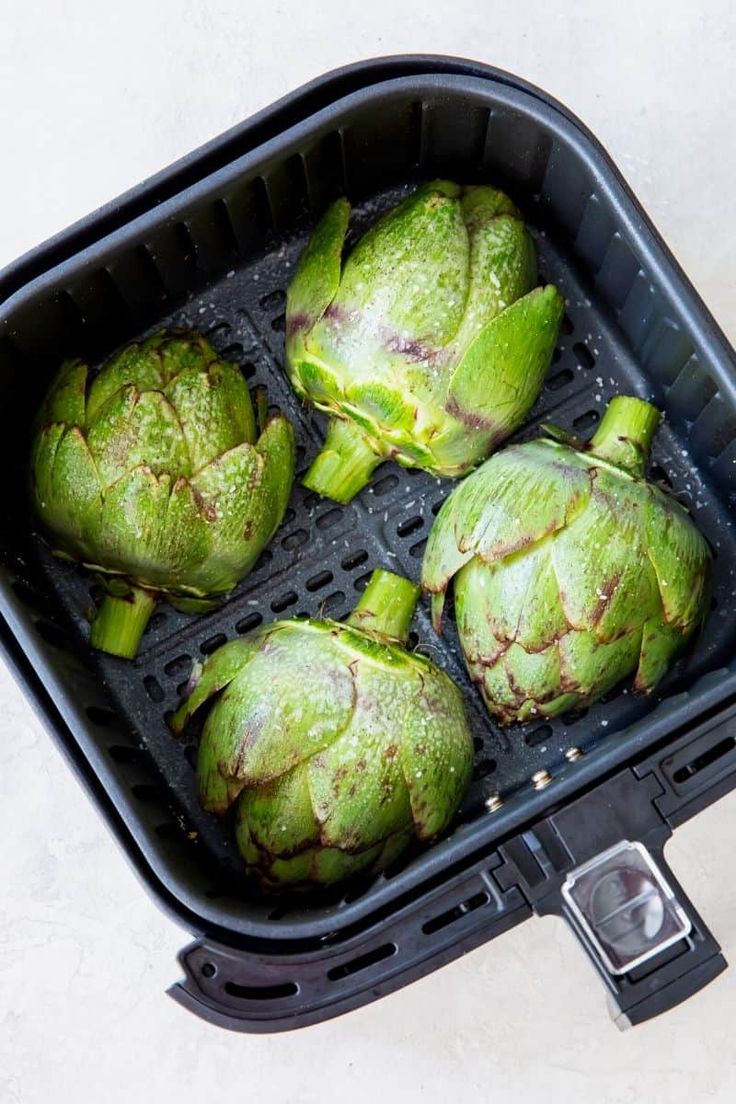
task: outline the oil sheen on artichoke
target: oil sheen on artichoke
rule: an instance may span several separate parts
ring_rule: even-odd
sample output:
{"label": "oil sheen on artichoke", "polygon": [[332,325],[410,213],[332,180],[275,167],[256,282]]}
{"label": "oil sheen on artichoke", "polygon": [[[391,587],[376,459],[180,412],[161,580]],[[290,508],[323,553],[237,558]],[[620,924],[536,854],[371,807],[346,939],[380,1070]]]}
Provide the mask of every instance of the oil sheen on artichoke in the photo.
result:
{"label": "oil sheen on artichoke", "polygon": [[548,427],[557,439],[541,439],[508,448],[488,460],[447,498],[434,524],[424,555],[422,582],[432,596],[434,621],[439,631],[446,592],[454,582],[457,627],[468,671],[478,686],[490,712],[507,724],[585,707],[634,672],[634,690],[649,693],[704,620],[709,607],[710,549],[683,507],[674,498],[645,480],[644,468],[660,413],[643,400],[620,396],[612,400],[593,438],[585,446]]}

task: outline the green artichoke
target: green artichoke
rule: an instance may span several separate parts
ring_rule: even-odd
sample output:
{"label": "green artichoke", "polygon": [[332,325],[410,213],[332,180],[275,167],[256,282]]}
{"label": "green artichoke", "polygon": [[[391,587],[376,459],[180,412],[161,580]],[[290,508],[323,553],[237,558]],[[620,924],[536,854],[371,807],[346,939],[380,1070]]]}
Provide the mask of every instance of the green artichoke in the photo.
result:
{"label": "green artichoke", "polygon": [[424,657],[403,649],[420,588],[386,571],[375,571],[357,606],[344,624],[331,621],[295,620],[277,622],[223,646],[196,673],[191,692],[172,720],[173,732],[180,733],[194,711],[218,691],[225,689],[206,719],[198,754],[197,772],[201,804],[219,815],[235,805],[237,841],[249,870],[267,890],[332,883],[363,870],[379,871],[400,854],[413,836],[428,841],[443,831],[455,814],[471,775],[473,747],[460,692],[451,679]]}
{"label": "green artichoke", "polygon": [[613,398],[592,440],[586,445],[570,442],[557,430],[557,440],[537,440],[506,449],[483,464],[445,502],[430,533],[423,566],[423,586],[432,593],[434,623],[439,631],[445,594],[454,577],[456,623],[469,673],[480,689],[489,711],[506,723],[583,708],[635,670],[635,690],[649,693],[705,617],[709,606],[710,555],[708,545],[677,501],[644,479],[644,465],[660,417],[657,409],[636,398]]}
{"label": "green artichoke", "polygon": [[228,591],[250,570],[283,517],[294,475],[294,439],[291,424],[280,414],[267,420],[261,403],[259,436],[247,386],[239,367],[220,359],[204,338],[197,334],[159,333],[139,344],[130,345],[108,361],[94,378],[81,360],[64,362],[40,410],[31,456],[31,490],[34,509],[54,550],[106,576],[108,592],[92,624],[91,643],[100,649],[129,658],[135,655],[158,594],[164,594],[176,607],[192,611],[207,607],[215,597]]}
{"label": "green artichoke", "polygon": [[343,265],[341,260],[351,207],[344,198],[331,205],[306,247],[286,298],[286,364],[295,392],[332,416],[325,444],[303,481],[311,490],[346,503],[367,483],[376,465],[387,459],[449,477],[461,476],[487,456],[523,420],[534,403],[550,361],[563,309],[562,297],[553,286],[535,288],[537,276],[534,244],[513,203],[501,192],[486,186],[461,187],[448,181],[436,181],[418,189],[384,217],[363,237]]}

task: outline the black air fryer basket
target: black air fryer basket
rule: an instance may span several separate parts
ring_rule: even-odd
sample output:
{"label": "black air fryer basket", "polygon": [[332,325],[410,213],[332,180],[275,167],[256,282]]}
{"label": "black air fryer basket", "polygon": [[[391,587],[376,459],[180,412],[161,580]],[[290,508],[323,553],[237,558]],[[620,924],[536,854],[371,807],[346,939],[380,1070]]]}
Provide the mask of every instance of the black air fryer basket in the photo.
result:
{"label": "black air fryer basket", "polygon": [[[390,992],[536,913],[558,912],[568,919],[608,988],[619,1024],[636,1023],[680,1002],[725,968],[718,946],[663,862],[662,849],[673,828],[727,791],[736,782],[735,541],[730,512],[736,489],[736,377],[733,352],[599,144],[570,113],[532,86],[483,65],[441,58],[409,57],[363,63],[315,82],[212,143],[22,259],[1,275],[0,386],[13,411],[2,440],[6,488],[0,552],[1,639],[9,662],[158,902],[197,937],[180,955],[185,977],[170,990],[178,1001],[213,1022],[246,1031],[273,1031],[318,1022]],[[424,610],[414,620],[419,642],[464,686],[477,747],[474,780],[453,833],[431,849],[418,849],[387,874],[317,898],[268,902],[244,888],[241,861],[225,830],[197,807],[192,746],[175,741],[165,723],[195,660],[269,619],[307,612],[342,617],[376,565],[417,577],[429,527],[452,483],[387,464],[347,508],[296,488],[282,528],[254,570],[223,607],[197,618],[160,607],[133,664],[92,651],[86,643],[91,576],[50,556],[33,534],[23,491],[29,422],[60,359],[77,354],[97,363],[119,344],[168,324],[200,328],[297,425],[300,470],[308,464],[322,437],[322,420],[297,402],[282,372],[285,289],[310,229],[332,198],[348,194],[361,230],[417,182],[439,176],[496,183],[511,192],[536,236],[543,278],[560,286],[569,304],[547,383],[521,438],[547,419],[586,436],[614,393],[639,394],[665,411],[651,473],[688,505],[716,555],[713,609],[702,637],[646,701],[620,689],[585,714],[503,731],[487,718],[465,675],[452,634],[438,642]]]}

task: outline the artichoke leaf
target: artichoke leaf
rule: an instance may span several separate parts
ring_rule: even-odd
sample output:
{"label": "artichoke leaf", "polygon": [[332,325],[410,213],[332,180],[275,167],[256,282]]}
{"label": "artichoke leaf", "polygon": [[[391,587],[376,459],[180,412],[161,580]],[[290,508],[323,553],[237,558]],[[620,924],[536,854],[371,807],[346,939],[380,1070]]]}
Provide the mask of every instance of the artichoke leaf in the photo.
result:
{"label": "artichoke leaf", "polygon": [[180,735],[191,717],[206,701],[230,683],[257,651],[260,636],[256,635],[243,639],[232,640],[223,645],[201,665],[195,664],[187,689],[187,696],[171,719],[170,726],[175,735]]}
{"label": "artichoke leaf", "polygon": [[139,391],[160,390],[165,382],[158,349],[162,335],[155,335],[146,342],[130,344],[105,364],[104,369],[95,376],[90,387],[86,407],[87,427],[93,425],[103,407],[121,390],[133,388]]}
{"label": "artichoke leaf", "polygon": [[683,649],[688,637],[691,633],[685,632],[682,627],[676,624],[667,624],[661,613],[645,621],[642,630],[640,656],[633,689],[647,694],[658,683],[677,656]]}
{"label": "artichoke leaf", "polygon": [[238,366],[226,362],[214,361],[206,372],[197,367],[180,373],[167,385],[164,393],[176,412],[181,425],[191,461],[191,469],[195,473],[220,455],[245,442],[253,443],[256,437],[255,420],[247,385]]}
{"label": "artichoke leaf", "polygon": [[304,760],[314,756],[338,739],[351,720],[355,701],[355,686],[351,670],[329,645],[329,632],[321,648],[316,635],[307,645],[304,638],[304,625],[284,623],[269,633],[266,640],[226,689],[217,709],[218,722],[213,737],[217,744],[217,760],[224,776],[242,779],[250,785],[259,785],[279,777]]}
{"label": "artichoke leaf", "polygon": [[647,553],[656,574],[666,621],[688,629],[704,620],[709,595],[711,555],[707,544],[692,522],[687,513],[676,501],[655,487],[649,486],[649,499],[645,506]]}
{"label": "artichoke leaf", "polygon": [[87,365],[76,359],[65,361],[61,366],[42,405],[38,418],[38,425],[43,427],[50,423],[64,423],[69,426],[85,426],[86,388],[89,371]]}
{"label": "artichoke leaf", "polygon": [[284,857],[292,855],[319,841],[319,823],[315,817],[306,769],[295,768],[274,780],[261,786],[246,789],[240,796],[237,809],[238,833],[241,825],[247,825],[247,830],[251,843],[271,857]]}
{"label": "artichoke leaf", "polygon": [[529,293],[535,286],[537,278],[536,255],[532,239],[523,222],[509,214],[499,214],[482,219],[477,203],[473,213],[476,223],[471,231],[469,292],[461,324],[448,349],[455,363],[487,324],[512,303]]}
{"label": "artichoke leaf", "polygon": [[648,561],[642,539],[642,494],[640,485],[603,471],[598,470],[586,509],[571,520],[563,531],[556,533],[552,545],[552,557],[562,602],[568,622],[574,629],[593,631],[600,640],[609,640],[640,625],[660,605],[655,580]]}
{"label": "artichoke leaf", "polygon": [[423,840],[432,839],[446,828],[456,811],[469,782],[472,771],[472,750],[464,729],[464,710],[460,692],[447,676],[438,671],[431,671],[424,677],[418,693],[409,700],[400,742],[401,766],[410,801],[416,836]]}
{"label": "artichoke leaf", "polygon": [[75,425],[68,428],[57,424],[45,428],[38,434],[34,447],[32,466],[35,503],[42,521],[60,539],[80,544],[86,551],[103,507],[101,489],[97,469],[81,430]]}
{"label": "artichoke leaf", "polygon": [[181,424],[174,409],[161,391],[139,391],[133,386],[126,386],[115,393],[99,411],[88,432],[87,441],[104,487],[109,487],[128,472],[140,465],[146,465],[157,474],[166,473],[191,475],[189,455]]}
{"label": "artichoke leaf", "polygon": [[172,565],[162,562],[163,531],[171,489],[171,478],[166,474],[159,477],[146,466],[139,465],[125,474],[107,489],[102,507],[89,533],[90,543],[101,566],[108,570],[124,572],[140,582],[156,587],[161,579],[168,580]]}
{"label": "artichoke leaf", "polygon": [[256,449],[263,457],[264,462],[258,492],[263,504],[258,512],[264,519],[264,530],[259,533],[258,540],[261,547],[265,538],[269,540],[280,523],[287,506],[294,477],[295,463],[295,439],[292,424],[282,415],[276,415],[269,420],[256,444]]}
{"label": "artichoke leaf", "polygon": [[453,374],[448,389],[447,410],[469,428],[490,430],[501,438],[521,423],[535,401],[550,362],[565,301],[555,287],[549,285],[543,288],[536,288],[509,306],[485,325],[468,347]]}
{"label": "artichoke leaf", "polygon": [[208,557],[188,574],[187,586],[202,593],[217,594],[230,590],[253,566],[263,546],[270,519],[265,513],[265,504],[259,490],[265,466],[264,457],[254,446],[244,443],[221,455],[199,471],[191,480],[193,493],[210,532],[211,549]]}
{"label": "artichoke leaf", "polygon": [[321,826],[321,840],[324,846],[338,846],[344,850],[355,852],[377,844],[395,832],[409,827],[412,822],[411,807],[401,765],[401,729],[386,725],[386,717],[402,716],[407,702],[421,691],[421,681],[410,668],[405,668],[400,678],[387,677],[386,670],[360,659],[353,664],[358,692],[355,709],[350,724],[338,740],[309,762],[309,778],[315,812]]}
{"label": "artichoke leaf", "polygon": [[470,549],[488,564],[535,543],[547,535],[562,529],[588,502],[591,486],[589,468],[584,460],[546,441],[536,441],[524,446],[512,447],[493,457],[482,467],[474,478],[461,486],[462,500],[458,505],[455,538],[461,550]]}
{"label": "artichoke leaf", "polygon": [[562,638],[559,644],[561,660],[561,684],[563,689],[578,690],[588,700],[595,700],[614,686],[635,669],[640,654],[642,641],[642,628],[639,626],[609,642],[599,642],[592,633],[572,631]]}
{"label": "artichoke leaf", "polygon": [[344,198],[340,198],[331,205],[317,227],[300,259],[295,275],[287,291],[286,309],[287,329],[287,352],[291,360],[297,336],[307,334],[322,316],[334,298],[340,283],[342,253],[350,214],[350,203]]}

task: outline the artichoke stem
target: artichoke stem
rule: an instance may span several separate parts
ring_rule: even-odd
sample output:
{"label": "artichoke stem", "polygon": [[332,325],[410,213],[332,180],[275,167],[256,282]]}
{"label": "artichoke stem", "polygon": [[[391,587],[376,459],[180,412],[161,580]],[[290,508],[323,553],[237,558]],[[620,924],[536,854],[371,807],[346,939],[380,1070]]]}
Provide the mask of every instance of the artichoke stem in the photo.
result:
{"label": "artichoke stem", "polygon": [[133,659],[137,654],[141,639],[156,605],[156,598],[153,592],[132,586],[127,595],[121,596],[106,594],[92,623],[90,641],[94,647],[123,658]]}
{"label": "artichoke stem", "polygon": [[637,476],[642,476],[654,436],[660,420],[660,412],[648,402],[630,396],[616,396],[611,401],[596,432],[589,443],[588,448],[593,454],[618,466]]}
{"label": "artichoke stem", "polygon": [[408,638],[409,628],[419,596],[420,588],[405,578],[381,569],[375,569],[358,603],[346,620],[348,625],[389,636],[405,644]]}
{"label": "artichoke stem", "polygon": [[382,462],[382,458],[376,454],[363,431],[352,422],[339,419],[331,419],[324,445],[302,481],[307,488],[343,504],[348,503],[368,482],[375,468]]}

